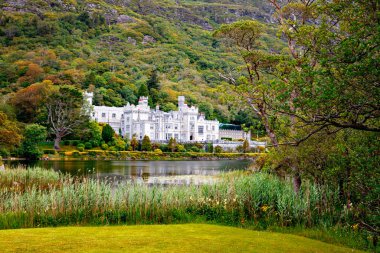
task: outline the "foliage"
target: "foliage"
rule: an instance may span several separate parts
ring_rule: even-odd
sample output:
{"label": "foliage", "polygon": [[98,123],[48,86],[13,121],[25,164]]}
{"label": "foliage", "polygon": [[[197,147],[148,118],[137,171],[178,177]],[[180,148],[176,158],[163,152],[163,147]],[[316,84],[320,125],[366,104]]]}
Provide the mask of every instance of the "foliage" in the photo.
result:
{"label": "foliage", "polygon": [[0,112],[0,147],[5,148],[13,147],[18,145],[20,142],[22,137],[19,129],[16,122],[9,119],[7,115],[1,111]]}
{"label": "foliage", "polygon": [[28,159],[35,160],[39,158],[43,155],[43,151],[39,149],[38,144],[38,143],[46,140],[47,134],[46,128],[40,125],[36,124],[30,124],[25,127],[24,134],[23,132],[24,140],[22,141],[21,150],[22,156]]}
{"label": "foliage", "polygon": [[113,140],[113,138],[115,134],[115,132],[113,128],[108,124],[107,124],[103,126],[102,131],[102,139],[107,143]]}
{"label": "foliage", "polygon": [[222,153],[223,152],[223,148],[221,146],[217,145],[214,149],[214,152],[217,153]]}
{"label": "foliage", "polygon": [[[320,225],[351,222],[351,213],[342,208],[339,199],[339,194],[326,187],[315,185],[311,183],[304,184],[300,196],[293,192],[291,183],[283,181],[272,175],[261,173],[249,175],[239,172],[222,177],[219,181],[212,185],[168,186],[157,186],[150,187],[138,184],[125,184],[111,185],[108,181],[100,182],[94,179],[78,180],[70,176],[66,176],[53,171],[35,170],[19,170],[3,173],[0,177],[1,188],[13,194],[0,194],[0,227],[5,228],[33,227],[50,225],[87,224],[126,224],[186,222],[200,220],[242,226],[252,226],[263,229],[274,225],[283,227],[296,226],[303,226],[316,227]],[[25,186],[21,187],[12,184],[15,180],[19,182],[25,182]],[[20,203],[15,206],[9,203]]]}
{"label": "foliage", "polygon": [[135,135],[132,137],[132,139],[130,144],[130,148],[131,147],[133,151],[137,150],[137,148],[139,144],[139,143]]}
{"label": "foliage", "polygon": [[48,115],[49,130],[55,135],[54,149],[60,149],[59,143],[63,137],[75,131],[78,133],[83,125],[86,125],[89,119],[89,114],[84,106],[83,97],[82,93],[74,86],[61,86],[52,94],[51,94],[46,103]]}
{"label": "foliage", "polygon": [[176,150],[177,143],[175,138],[171,137],[168,144],[168,148],[171,152],[175,152]]}
{"label": "foliage", "polygon": [[142,141],[141,147],[141,151],[151,151],[152,149],[151,141],[150,140],[149,136],[145,135]]}
{"label": "foliage", "polygon": [[85,148],[85,144],[81,143],[77,145],[77,147],[78,151],[83,152]]}

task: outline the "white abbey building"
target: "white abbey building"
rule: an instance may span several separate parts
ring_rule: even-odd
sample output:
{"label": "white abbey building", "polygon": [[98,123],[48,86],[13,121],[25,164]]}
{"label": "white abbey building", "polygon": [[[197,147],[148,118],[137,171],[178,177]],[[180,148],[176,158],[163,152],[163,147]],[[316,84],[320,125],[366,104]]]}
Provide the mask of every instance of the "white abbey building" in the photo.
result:
{"label": "white abbey building", "polygon": [[[139,101],[137,105],[132,105],[128,103],[125,107],[93,106],[92,120],[102,123],[107,123],[118,133],[131,139],[134,134],[138,139],[142,139],[146,134],[152,141],[166,141],[173,137],[178,141],[182,142],[193,141],[215,141],[219,140],[219,122],[216,120],[206,120],[204,114],[200,113],[197,107],[186,105],[184,96],[178,96],[178,111],[165,112],[160,110],[158,105],[155,109],[151,109],[148,104],[148,97],[140,97]],[[90,104],[92,104],[93,93],[85,93],[85,96]]]}

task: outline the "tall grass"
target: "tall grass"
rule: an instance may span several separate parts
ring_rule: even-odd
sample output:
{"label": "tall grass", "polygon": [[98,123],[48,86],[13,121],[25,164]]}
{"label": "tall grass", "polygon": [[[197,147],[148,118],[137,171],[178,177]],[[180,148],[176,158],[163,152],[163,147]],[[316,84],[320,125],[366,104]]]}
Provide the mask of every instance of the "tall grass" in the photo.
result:
{"label": "tall grass", "polygon": [[341,210],[337,192],[310,184],[305,184],[299,196],[293,192],[291,184],[283,181],[272,175],[260,173],[249,175],[235,172],[234,176],[222,177],[216,184],[196,186],[149,186],[141,184],[125,183],[114,185],[110,182],[82,177],[74,177],[53,171],[36,168],[27,170],[23,169],[8,170],[0,173],[0,229],[13,228],[63,225],[72,224],[135,224],[158,223],[173,223],[194,221],[198,220],[245,226],[250,225],[261,228],[274,225],[281,226],[297,226],[333,225],[346,219],[345,213]]}

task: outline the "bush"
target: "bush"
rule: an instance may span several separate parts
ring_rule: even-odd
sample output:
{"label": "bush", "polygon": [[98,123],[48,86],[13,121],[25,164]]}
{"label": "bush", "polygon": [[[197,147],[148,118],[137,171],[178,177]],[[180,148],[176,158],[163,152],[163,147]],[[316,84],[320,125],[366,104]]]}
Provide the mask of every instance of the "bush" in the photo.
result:
{"label": "bush", "polygon": [[64,140],[63,143],[64,145],[69,146],[71,143],[71,141],[69,140]]}
{"label": "bush", "polygon": [[6,158],[10,156],[10,152],[6,149],[5,148],[1,148],[0,151],[0,156],[4,157],[5,158]]}
{"label": "bush", "polygon": [[118,151],[118,148],[115,146],[111,146],[109,149],[109,151]]}
{"label": "bush", "polygon": [[217,145],[214,149],[215,153],[222,153],[223,152],[223,148],[222,147],[218,145],[218,147]]}
{"label": "bush", "polygon": [[99,142],[95,140],[93,140],[92,142],[91,140],[92,147],[98,147],[99,146]]}
{"label": "bush", "polygon": [[44,149],[43,152],[43,154],[56,154],[56,150],[54,149]]}
{"label": "bush", "polygon": [[107,150],[109,146],[105,143],[104,142],[101,146],[101,147],[103,150]]}
{"label": "bush", "polygon": [[78,146],[80,143],[80,141],[78,140],[73,140],[72,143],[73,146]]}
{"label": "bush", "polygon": [[87,141],[84,145],[86,149],[91,149],[92,147],[92,143],[88,142]]}
{"label": "bush", "polygon": [[184,146],[180,144],[177,144],[176,147],[177,152],[186,152],[186,150]]}
{"label": "bush", "polygon": [[162,154],[163,153],[161,149],[156,149],[155,148],[154,153],[158,154]]}
{"label": "bush", "polygon": [[83,152],[85,148],[85,145],[82,143],[81,143],[77,145],[77,149],[81,152]]}
{"label": "bush", "polygon": [[190,151],[195,152],[200,152],[200,149],[196,146],[192,146],[190,149]]}

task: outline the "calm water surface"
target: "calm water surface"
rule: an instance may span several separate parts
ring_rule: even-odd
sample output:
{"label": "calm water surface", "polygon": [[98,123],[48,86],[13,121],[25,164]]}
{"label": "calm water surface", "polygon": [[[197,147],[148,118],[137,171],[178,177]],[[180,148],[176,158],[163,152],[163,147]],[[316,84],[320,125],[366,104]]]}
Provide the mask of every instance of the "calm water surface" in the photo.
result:
{"label": "calm water surface", "polygon": [[110,180],[114,182],[132,181],[150,184],[196,184],[209,183],[215,180],[215,175],[225,172],[236,170],[243,170],[250,166],[253,161],[243,160],[205,161],[108,161],[80,161],[37,161],[33,162],[19,161],[9,161],[5,164],[10,167],[14,167],[21,165],[28,167],[41,167],[75,175],[88,175],[94,178],[98,178],[104,180]]}

